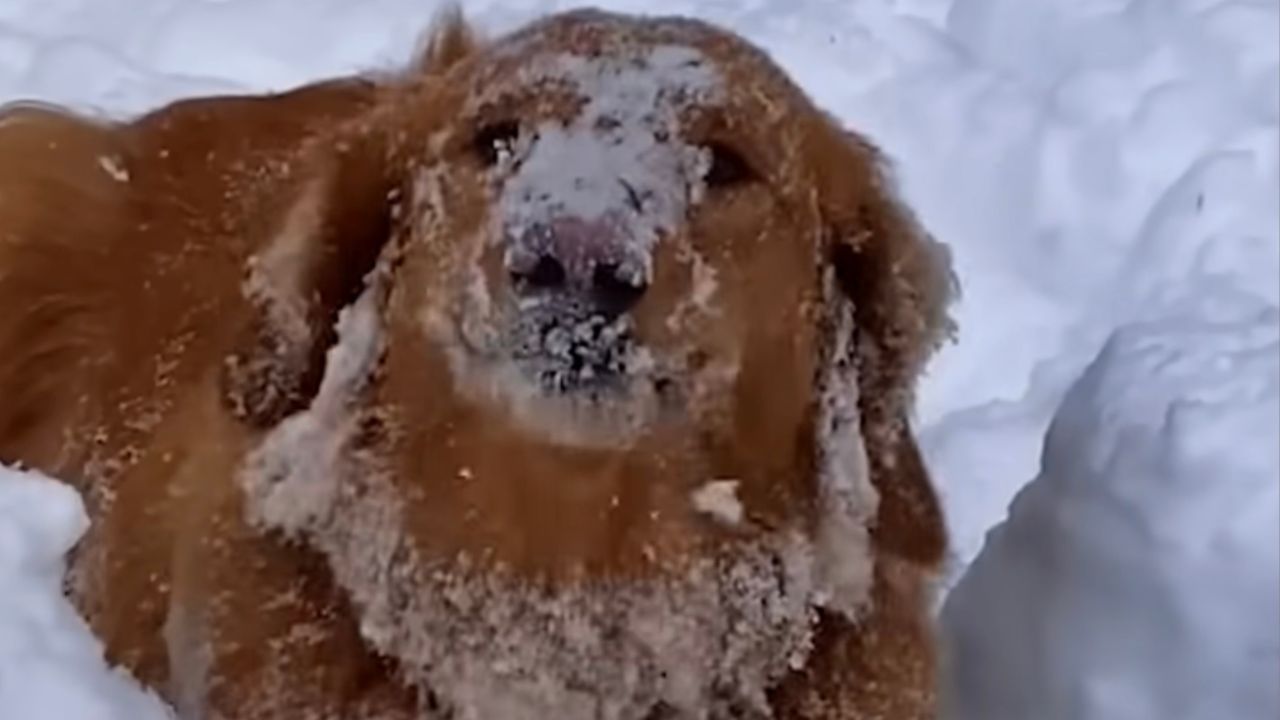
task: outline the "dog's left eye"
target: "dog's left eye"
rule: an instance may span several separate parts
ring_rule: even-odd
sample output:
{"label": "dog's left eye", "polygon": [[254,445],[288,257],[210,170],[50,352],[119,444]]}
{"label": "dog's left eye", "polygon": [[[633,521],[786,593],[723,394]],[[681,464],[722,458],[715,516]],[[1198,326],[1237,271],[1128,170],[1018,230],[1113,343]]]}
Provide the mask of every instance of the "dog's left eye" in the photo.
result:
{"label": "dog's left eye", "polygon": [[472,150],[485,165],[491,166],[497,164],[505,152],[510,152],[519,136],[520,132],[520,125],[514,121],[500,121],[482,126],[472,138]]}
{"label": "dog's left eye", "polygon": [[710,164],[705,177],[706,184],[711,187],[726,187],[742,184],[755,178],[755,173],[747,161],[736,150],[722,143],[714,142],[704,146],[710,154]]}

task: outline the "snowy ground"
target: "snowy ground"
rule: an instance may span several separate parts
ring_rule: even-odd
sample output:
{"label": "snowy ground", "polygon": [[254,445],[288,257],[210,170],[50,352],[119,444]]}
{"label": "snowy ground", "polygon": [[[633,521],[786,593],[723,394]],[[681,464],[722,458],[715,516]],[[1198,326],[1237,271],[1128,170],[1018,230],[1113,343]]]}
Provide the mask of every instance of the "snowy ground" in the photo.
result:
{"label": "snowy ground", "polygon": [[[965,720],[1274,720],[1280,712],[1280,337],[1280,6],[1273,0],[685,0],[662,3],[661,11],[694,14],[730,25],[766,47],[824,105],[877,140],[898,162],[903,189],[928,226],[953,248],[964,289],[960,342],[938,358],[925,382],[917,418],[928,459],[944,494],[957,552],[949,582],[960,581],[944,610],[950,716]],[[132,113],[177,96],[214,91],[277,89],[326,75],[384,66],[405,57],[437,2],[421,0],[0,0],[0,101],[31,96],[112,114]],[[56,593],[62,555],[85,523],[73,497],[57,484],[14,474],[0,475],[0,720],[160,717],[160,711],[128,682],[104,670],[89,635]],[[567,4],[545,0],[464,2],[471,18],[495,32]],[[616,10],[654,11],[651,0],[600,2]]]}

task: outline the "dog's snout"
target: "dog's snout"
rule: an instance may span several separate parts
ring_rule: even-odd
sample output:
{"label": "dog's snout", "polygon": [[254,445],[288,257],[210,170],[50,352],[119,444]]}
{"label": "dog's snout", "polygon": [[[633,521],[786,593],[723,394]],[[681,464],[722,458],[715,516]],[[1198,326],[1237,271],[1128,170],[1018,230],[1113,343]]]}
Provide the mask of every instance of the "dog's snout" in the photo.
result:
{"label": "dog's snout", "polygon": [[606,315],[616,315],[628,311],[638,303],[647,288],[642,278],[636,277],[616,263],[600,263],[594,268],[590,293],[595,303]]}
{"label": "dog's snout", "polygon": [[516,270],[512,271],[513,276],[525,287],[531,289],[555,289],[565,286],[567,279],[567,273],[563,264],[552,255],[545,254],[538,257],[532,266],[526,271]]}
{"label": "dog's snout", "polygon": [[641,265],[624,233],[608,222],[565,218],[532,226],[516,241],[517,247],[507,254],[507,266],[517,293],[528,294],[559,292],[585,299],[599,312],[608,316],[615,316],[630,310],[643,296],[647,288]]}

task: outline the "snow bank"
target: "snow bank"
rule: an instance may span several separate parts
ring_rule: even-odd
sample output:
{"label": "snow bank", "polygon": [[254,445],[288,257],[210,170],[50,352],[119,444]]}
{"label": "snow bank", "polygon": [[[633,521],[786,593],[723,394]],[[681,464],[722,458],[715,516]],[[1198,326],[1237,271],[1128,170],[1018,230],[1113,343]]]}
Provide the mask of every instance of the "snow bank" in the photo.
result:
{"label": "snow bank", "polygon": [[62,594],[63,557],[89,525],[80,500],[70,487],[34,473],[23,473],[0,466],[0,705],[2,720],[161,720],[169,717],[162,704],[122,673],[108,670],[102,658],[102,647]]}
{"label": "snow bank", "polygon": [[[956,586],[943,606],[947,713],[953,720],[1259,720],[1280,716],[1280,381],[1280,215],[1280,103],[1271,87],[1280,79],[1280,5],[1241,2],[1019,3],[1003,0],[957,0],[948,19],[954,35],[1018,102],[1034,118],[1020,127],[1037,138],[1023,155],[1007,155],[1006,177],[1027,182],[1010,193],[1030,209],[1008,217],[994,194],[958,227],[993,232],[968,258],[969,303],[960,320],[969,340],[935,365],[933,401],[942,404],[923,441],[934,469],[942,473],[948,511],[957,532]],[[1020,324],[1037,326],[1008,357],[986,342]],[[1001,234],[995,225],[1012,217],[1020,235]],[[986,533],[1016,492],[1006,523]],[[984,547],[966,573],[963,561]],[[990,330],[972,330],[1003,314]]]}
{"label": "snow bank", "polygon": [[1173,295],[1225,286],[1280,305],[1280,90],[1280,4],[1223,0],[955,0],[929,53],[909,56],[933,60],[904,63],[849,111],[899,158],[905,189],[929,227],[952,246],[964,294],[957,311],[961,341],[938,357],[925,380],[919,410],[923,450],[941,486],[955,547],[952,580],[958,578],[1018,489],[1036,474],[1044,434],[1066,391],[1116,329],[1164,307]]}
{"label": "snow bank", "polygon": [[1040,475],[1016,496],[1008,521],[990,533],[985,548],[949,597],[943,613],[947,651],[949,716],[958,720],[1061,720],[1084,718],[1134,720],[1270,720],[1280,715],[1280,482],[1280,313],[1223,293],[1200,298],[1165,318],[1131,325],[1116,333],[1068,394],[1049,430]]}

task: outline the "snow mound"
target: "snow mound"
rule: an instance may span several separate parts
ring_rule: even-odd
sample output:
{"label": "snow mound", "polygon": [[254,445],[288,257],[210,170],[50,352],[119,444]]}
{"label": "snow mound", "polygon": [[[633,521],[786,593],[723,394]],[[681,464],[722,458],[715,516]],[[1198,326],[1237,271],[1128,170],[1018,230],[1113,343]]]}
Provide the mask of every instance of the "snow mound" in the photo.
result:
{"label": "snow mound", "polygon": [[1046,429],[1066,392],[1116,329],[1159,311],[1190,287],[1232,288],[1280,304],[1280,85],[1280,3],[1243,0],[943,0],[940,27],[923,26],[909,37],[902,16],[877,26],[877,40],[893,49],[896,64],[884,82],[841,107],[841,115],[864,128],[898,160],[905,192],[926,226],[951,246],[963,292],[955,312],[961,339],[933,361],[920,393],[918,413],[922,449],[939,485],[952,534],[954,555],[948,585],[960,576],[1019,488],[1035,475]]}
{"label": "snow mound", "polygon": [[1280,315],[1274,307],[1224,293],[1198,296],[1191,306],[1173,305],[1167,317],[1131,324],[1115,333],[1064,400],[1048,432],[1040,475],[1017,495],[1008,520],[989,534],[986,545],[949,597],[943,611],[948,681],[944,690],[954,720],[1063,720],[1081,718],[1128,720],[1270,720],[1280,715],[1280,622],[1280,455]]}
{"label": "snow mound", "polygon": [[61,593],[65,555],[89,525],[78,495],[66,485],[37,474],[20,472],[0,466],[0,705],[2,720],[163,720],[171,717],[158,700],[121,672],[107,669],[100,644]]}

